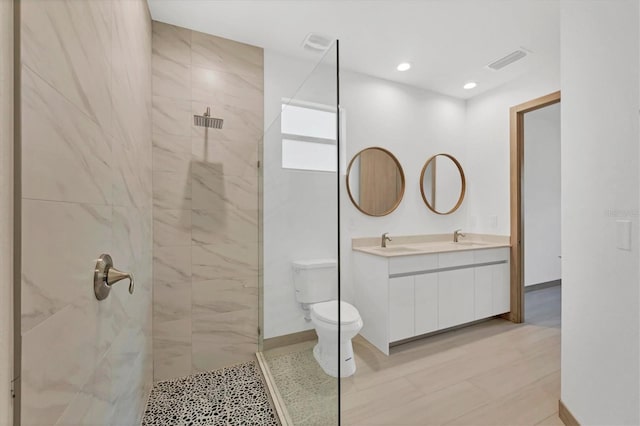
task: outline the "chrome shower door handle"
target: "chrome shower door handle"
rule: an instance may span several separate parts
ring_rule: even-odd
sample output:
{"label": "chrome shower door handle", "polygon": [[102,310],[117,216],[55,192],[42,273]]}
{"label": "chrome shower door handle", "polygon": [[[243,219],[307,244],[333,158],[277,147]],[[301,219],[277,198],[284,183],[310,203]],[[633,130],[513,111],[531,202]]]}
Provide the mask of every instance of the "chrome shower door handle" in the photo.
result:
{"label": "chrome shower door handle", "polygon": [[111,288],[114,284],[124,279],[129,279],[129,293],[133,295],[134,289],[134,279],[132,274],[120,271],[113,267],[113,262],[111,256],[107,254],[102,254],[97,260],[94,273],[94,291],[95,295],[98,300],[103,300],[109,295]]}

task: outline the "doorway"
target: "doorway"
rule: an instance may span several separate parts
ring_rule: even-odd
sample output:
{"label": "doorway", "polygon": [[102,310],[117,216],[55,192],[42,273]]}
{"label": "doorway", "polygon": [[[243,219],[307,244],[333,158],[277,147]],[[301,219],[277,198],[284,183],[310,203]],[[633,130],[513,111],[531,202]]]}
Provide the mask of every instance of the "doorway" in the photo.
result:
{"label": "doorway", "polygon": [[524,238],[523,246],[524,254],[523,271],[525,322],[539,326],[560,328],[561,316],[561,216],[560,208],[561,198],[561,132],[560,125],[561,119],[560,102],[526,113],[524,118],[523,212]]}
{"label": "doorway", "polygon": [[[535,281],[540,279],[540,275],[533,274],[525,275],[526,258],[525,253],[525,232],[527,228],[525,224],[525,202],[527,198],[524,193],[525,187],[525,115],[559,103],[561,99],[560,91],[514,106],[510,110],[510,138],[511,142],[510,155],[511,231],[511,311],[508,318],[513,322],[520,323],[525,321],[525,288],[526,280],[529,279],[529,284],[539,284],[541,289],[546,286],[550,288],[554,286],[556,279],[536,283]],[[539,193],[545,196],[550,194],[544,189]],[[544,258],[548,253],[543,256],[545,264],[550,263],[548,258]],[[537,301],[544,306],[544,301]],[[550,276],[556,276],[552,271]],[[541,223],[545,222],[541,218]]]}

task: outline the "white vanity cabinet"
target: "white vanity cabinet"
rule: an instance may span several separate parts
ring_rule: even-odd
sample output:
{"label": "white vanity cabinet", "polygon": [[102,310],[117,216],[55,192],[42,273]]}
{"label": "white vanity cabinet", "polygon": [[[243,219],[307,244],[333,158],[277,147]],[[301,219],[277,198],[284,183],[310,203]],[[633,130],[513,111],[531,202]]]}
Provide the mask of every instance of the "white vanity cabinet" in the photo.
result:
{"label": "white vanity cabinet", "polygon": [[510,310],[510,290],[509,247],[493,248],[426,254],[387,257],[358,252],[354,252],[354,277],[356,305],[362,317],[364,325],[360,334],[385,354],[389,354],[389,346],[395,342],[505,313]]}

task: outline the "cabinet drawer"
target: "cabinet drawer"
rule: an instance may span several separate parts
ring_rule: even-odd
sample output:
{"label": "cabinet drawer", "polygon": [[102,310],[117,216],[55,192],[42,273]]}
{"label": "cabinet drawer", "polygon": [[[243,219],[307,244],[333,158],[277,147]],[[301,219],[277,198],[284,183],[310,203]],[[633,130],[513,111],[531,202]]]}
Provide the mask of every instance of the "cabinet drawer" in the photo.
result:
{"label": "cabinet drawer", "polygon": [[474,250],[474,263],[484,263],[498,261],[506,260],[508,261],[510,257],[510,247],[502,247],[498,248],[486,249]]}
{"label": "cabinet drawer", "polygon": [[446,252],[438,254],[438,267],[441,268],[470,265],[474,263],[474,252],[469,250],[469,251]]}
{"label": "cabinet drawer", "polygon": [[438,254],[429,254],[427,255],[403,256],[394,257],[389,259],[389,275],[426,271],[436,269],[438,266]]}

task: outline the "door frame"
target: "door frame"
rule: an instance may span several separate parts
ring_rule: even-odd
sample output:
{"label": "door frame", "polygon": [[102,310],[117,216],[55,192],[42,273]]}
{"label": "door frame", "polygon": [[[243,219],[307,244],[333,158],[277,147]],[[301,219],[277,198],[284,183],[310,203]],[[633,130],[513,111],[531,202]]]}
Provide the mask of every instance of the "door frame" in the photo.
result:
{"label": "door frame", "polygon": [[557,103],[561,102],[561,92],[557,91],[510,108],[510,225],[511,231],[510,235],[511,251],[510,292],[511,298],[508,319],[515,323],[524,323],[524,252],[523,243],[524,239],[523,206],[522,192],[524,173],[524,114]]}

